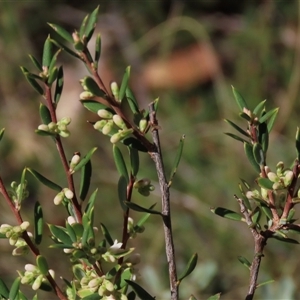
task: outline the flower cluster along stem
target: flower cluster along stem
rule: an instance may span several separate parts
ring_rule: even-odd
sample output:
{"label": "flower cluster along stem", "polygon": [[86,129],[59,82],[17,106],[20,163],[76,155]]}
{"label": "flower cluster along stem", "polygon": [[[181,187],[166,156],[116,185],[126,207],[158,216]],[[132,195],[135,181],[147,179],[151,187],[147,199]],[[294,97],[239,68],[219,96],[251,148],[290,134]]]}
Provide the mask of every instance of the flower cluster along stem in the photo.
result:
{"label": "flower cluster along stem", "polygon": [[152,152],[150,154],[155,164],[159,182],[161,192],[162,202],[162,209],[163,223],[165,238],[165,246],[167,259],[169,266],[169,276],[170,284],[171,300],[179,300],[179,293],[177,281],[177,275],[175,257],[175,249],[173,239],[172,226],[171,219],[170,198],[170,194],[169,185],[166,178],[165,173],[162,157],[158,128],[159,128],[153,101],[149,106],[150,118],[150,122],[152,125],[152,136],[154,145],[156,149]]}

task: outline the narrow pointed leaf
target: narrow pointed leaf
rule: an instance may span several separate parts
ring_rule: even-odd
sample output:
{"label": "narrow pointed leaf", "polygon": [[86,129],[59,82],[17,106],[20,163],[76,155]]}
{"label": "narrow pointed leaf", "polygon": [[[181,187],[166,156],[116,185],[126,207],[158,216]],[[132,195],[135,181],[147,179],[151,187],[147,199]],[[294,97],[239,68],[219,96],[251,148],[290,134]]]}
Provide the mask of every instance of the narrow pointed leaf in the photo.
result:
{"label": "narrow pointed leaf", "polygon": [[39,108],[39,112],[41,119],[43,123],[44,124],[48,125],[51,121],[52,123],[51,115],[49,109],[45,105],[41,103]]}
{"label": "narrow pointed leaf", "polygon": [[225,119],[225,123],[226,122],[229,124],[235,129],[242,134],[249,138],[249,134],[237,125],[231,121],[227,119]]}
{"label": "narrow pointed leaf", "polygon": [[232,86],[232,89],[234,97],[241,111],[243,111],[244,108],[248,109],[248,107],[245,100],[244,99],[240,93]]}
{"label": "narrow pointed leaf", "polygon": [[280,241],[288,243],[296,244],[300,244],[299,243],[297,240],[289,238],[285,238],[280,236],[276,236],[272,235],[274,236],[270,237]]}
{"label": "narrow pointed leaf", "polygon": [[50,72],[47,82],[49,86],[50,84],[50,87],[57,78],[58,72],[58,68],[56,66],[52,68],[53,69],[48,71]]}
{"label": "narrow pointed leaf", "polygon": [[49,228],[53,236],[60,241],[65,244],[68,245],[72,246],[72,241],[70,237],[67,233],[66,229],[63,227],[50,224],[49,223]]}
{"label": "narrow pointed leaf", "polygon": [[114,243],[114,242],[106,226],[102,223],[101,224],[101,229],[102,233],[104,236],[107,242],[111,245],[115,244]]}
{"label": "narrow pointed leaf", "polygon": [[92,215],[95,204],[96,197],[98,190],[97,188],[92,194],[89,199],[87,206],[85,210],[85,213],[88,217],[90,220],[92,217]]}
{"label": "narrow pointed leaf", "polygon": [[94,61],[97,63],[98,63],[101,55],[101,36],[99,33],[96,38],[95,49],[95,57]]}
{"label": "narrow pointed leaf", "polygon": [[30,55],[29,56],[29,57],[34,65],[38,70],[40,72],[42,72],[43,71],[42,66],[39,62],[34,56]]}
{"label": "narrow pointed leaf", "polygon": [[148,150],[140,141],[133,137],[128,137],[130,138],[127,138],[121,141],[123,144],[130,147],[138,150],[139,151],[143,152],[147,152]]}
{"label": "narrow pointed leaf", "polygon": [[85,16],[81,24],[79,31],[79,35],[81,39],[82,39],[85,32],[86,25],[90,15],[89,14]]}
{"label": "narrow pointed leaf", "polygon": [[246,140],[234,134],[225,132],[224,134],[225,134],[233,138],[234,139],[243,143],[248,143]]}
{"label": "narrow pointed leaf", "polygon": [[41,136],[52,136],[52,137],[56,135],[57,134],[46,131],[40,130],[36,129],[38,130],[35,130],[35,133]]}
{"label": "narrow pointed leaf", "polygon": [[186,277],[192,273],[192,272],[195,268],[197,264],[198,257],[197,253],[194,253],[190,259],[187,265],[185,270],[184,271],[181,276],[180,275],[178,279],[178,283],[179,285],[181,281]]}
{"label": "narrow pointed leaf", "polygon": [[262,212],[265,214],[268,219],[273,219],[273,215],[270,208],[265,204],[266,205],[261,205]]}
{"label": "narrow pointed leaf", "polygon": [[161,212],[154,210],[142,207],[135,203],[127,201],[125,201],[125,205],[129,208],[135,211],[142,212],[150,213],[151,214],[162,215]]}
{"label": "narrow pointed leaf", "polygon": [[129,280],[125,280],[131,287],[135,292],[140,299],[147,300],[155,300],[155,297],[153,297],[139,285],[138,284],[134,282]]}
{"label": "narrow pointed leaf", "polygon": [[269,141],[269,133],[267,128],[267,124],[264,122],[265,123],[260,123],[258,127],[258,140],[259,142],[262,146],[263,152],[266,153],[268,149]]}
{"label": "narrow pointed leaf", "polygon": [[21,68],[21,69],[26,79],[33,88],[41,95],[45,94],[44,93],[43,88],[38,84],[36,80],[30,77],[30,73],[28,72],[26,68],[22,67]]}
{"label": "narrow pointed leaf", "polygon": [[[150,213],[146,213],[136,224],[137,227],[142,227],[147,220],[151,215]],[[156,204],[154,204],[148,209],[152,209]]]}
{"label": "narrow pointed leaf", "polygon": [[104,104],[97,102],[99,101],[91,100],[80,100],[80,101],[84,107],[88,109],[90,111],[96,113],[98,112],[98,110],[107,108],[107,106],[103,105]]}
{"label": "narrow pointed leaf", "polygon": [[74,244],[74,242],[77,242],[77,236],[75,231],[72,225],[70,225],[67,221],[66,223],[66,227],[67,233]]}
{"label": "narrow pointed leaf", "polygon": [[91,149],[80,161],[75,167],[74,170],[75,172],[79,170],[89,162],[93,154],[97,149],[97,147],[95,147]]}
{"label": "narrow pointed leaf", "polygon": [[258,115],[259,113],[264,107],[266,100],[261,101],[255,108],[254,107],[253,114]]}
{"label": "narrow pointed leaf", "polygon": [[9,297],[7,297],[11,300],[15,300],[19,298],[17,298],[19,291],[20,284],[21,278],[19,277],[17,277],[12,284],[11,289],[10,287]]}
{"label": "narrow pointed leaf", "polygon": [[256,172],[260,173],[260,167],[258,163],[256,161],[254,157],[253,150],[253,145],[247,142],[245,142],[244,145],[244,150],[247,157],[250,163],[254,168]]}
{"label": "narrow pointed leaf", "polygon": [[128,209],[125,203],[127,200],[127,182],[125,177],[124,176],[120,176],[118,183],[118,196],[119,202],[124,212],[125,211]]}
{"label": "narrow pointed leaf", "polygon": [[221,293],[217,293],[219,294],[216,294],[208,298],[207,300],[219,300],[221,296]]}
{"label": "narrow pointed leaf", "polygon": [[54,97],[54,102],[57,104],[59,101],[62,93],[64,82],[64,77],[63,68],[61,65],[58,69],[56,84],[55,88]]}
{"label": "narrow pointed leaf", "polygon": [[131,174],[135,177],[137,174],[139,170],[139,155],[138,150],[134,149],[135,148],[128,147],[130,156],[131,170]]}
{"label": "narrow pointed leaf", "polygon": [[9,296],[9,290],[8,288],[2,279],[0,277],[0,296],[4,297],[6,300]]}
{"label": "narrow pointed leaf", "polygon": [[[263,115],[259,120],[260,123],[264,123],[265,122],[274,115],[275,115],[276,118],[277,113],[278,115],[279,108],[275,108],[264,114]],[[274,119],[273,123],[275,121]]]}
{"label": "narrow pointed leaf", "polygon": [[5,129],[5,128],[2,128],[0,131],[0,142],[2,139],[4,135]]}
{"label": "narrow pointed leaf", "polygon": [[264,152],[262,148],[262,145],[259,143],[254,143],[253,148],[253,156],[255,160],[258,165],[265,165],[265,157]]}
{"label": "narrow pointed leaf", "polygon": [[125,95],[126,89],[127,89],[130,76],[130,68],[131,70],[130,66],[128,66],[125,71],[119,92],[119,99],[118,99],[120,103],[122,101]]}
{"label": "narrow pointed leaf", "polygon": [[50,40],[49,36],[48,36],[44,44],[43,53],[42,62],[42,66],[45,67],[49,67],[50,64],[52,59],[52,44]]}
{"label": "narrow pointed leaf", "polygon": [[270,180],[267,178],[258,178],[257,181],[258,185],[263,188],[269,190],[273,190],[273,185],[274,183]]}
{"label": "narrow pointed leaf", "polygon": [[177,152],[171,173],[168,185],[171,186],[173,179],[177,171],[178,166],[180,162],[183,150],[184,144],[185,135],[182,135],[181,140],[180,138],[179,146],[177,150]]}
{"label": "narrow pointed leaf", "polygon": [[260,220],[261,216],[261,211],[260,207],[257,206],[253,212],[251,218],[254,225],[258,224]]}
{"label": "narrow pointed leaf", "polygon": [[298,126],[297,128],[295,140],[295,143],[297,155],[297,159],[300,160],[300,131]]}
{"label": "narrow pointed leaf", "polygon": [[260,287],[264,285],[271,284],[269,283],[273,283],[276,281],[274,280],[268,280],[266,281],[265,281],[256,285],[256,288]]}
{"label": "narrow pointed leaf", "polygon": [[49,66],[49,72],[52,72],[52,69],[56,66],[57,58],[59,54],[62,50],[60,49],[59,48],[53,56]]}
{"label": "narrow pointed leaf", "polygon": [[42,208],[39,202],[36,202],[34,208],[34,238],[35,244],[39,245],[41,243],[43,234],[43,228],[44,224]]}
{"label": "narrow pointed leaf", "polygon": [[100,88],[92,77],[88,77],[88,76],[84,78],[84,84],[89,91],[94,95],[101,97],[105,97],[105,92],[102,90]]}
{"label": "narrow pointed leaf", "polygon": [[55,31],[65,40],[71,43],[73,43],[73,39],[71,34],[62,27],[58,25],[51,23],[46,23]]}
{"label": "narrow pointed leaf", "polygon": [[61,190],[62,192],[62,187],[61,187],[48,179],[42,175],[38,172],[33,169],[29,168],[26,169],[35,177],[35,178],[48,187],[52,189],[60,192]]}
{"label": "narrow pointed leaf", "polygon": [[126,179],[127,185],[129,181],[129,177],[126,165],[122,154],[119,148],[115,145],[113,145],[113,155],[114,159],[119,175],[124,177]]}
{"label": "narrow pointed leaf", "polygon": [[96,26],[97,22],[98,13],[99,9],[99,6],[97,6],[97,7],[90,15],[86,23],[84,36],[86,37],[86,41],[88,42],[92,36]]}
{"label": "narrow pointed leaf", "polygon": [[243,216],[238,213],[228,209],[220,207],[216,207],[218,208],[211,208],[211,211],[215,214],[220,216],[226,218],[236,221],[244,221]]}
{"label": "narrow pointed leaf", "polygon": [[126,94],[126,98],[130,107],[130,108],[133,113],[134,114],[138,114],[139,112],[139,107],[136,99],[133,93],[129,87],[127,86],[125,94]]}
{"label": "narrow pointed leaf", "polygon": [[20,188],[18,192],[18,195],[17,196],[19,201],[21,202],[23,195],[25,183],[26,172],[27,170],[25,167],[22,173],[20,184]]}
{"label": "narrow pointed leaf", "polygon": [[39,269],[42,275],[44,275],[44,276],[48,274],[48,271],[49,269],[47,261],[45,257],[41,255],[38,255],[36,258],[36,262],[37,266]]}
{"label": "narrow pointed leaf", "polygon": [[278,114],[279,109],[278,108],[274,110],[278,110],[274,112],[269,119],[267,126],[269,132],[271,132],[272,129],[275,122],[276,118]]}
{"label": "narrow pointed leaf", "polygon": [[238,260],[248,269],[250,270],[251,266],[251,264],[246,258],[242,256],[238,256]]}
{"label": "narrow pointed leaf", "polygon": [[58,41],[51,39],[50,39],[53,44],[65,51],[76,58],[80,59],[81,60],[82,60],[80,56],[75,52],[73,51],[69,48],[64,45]]}
{"label": "narrow pointed leaf", "polygon": [[240,115],[239,116],[249,122],[251,121],[251,117],[247,114],[243,112],[238,114]]}
{"label": "narrow pointed leaf", "polygon": [[86,197],[90,186],[92,171],[92,165],[90,160],[88,160],[88,162],[82,167],[81,172],[80,190],[79,195],[81,200],[84,201]]}

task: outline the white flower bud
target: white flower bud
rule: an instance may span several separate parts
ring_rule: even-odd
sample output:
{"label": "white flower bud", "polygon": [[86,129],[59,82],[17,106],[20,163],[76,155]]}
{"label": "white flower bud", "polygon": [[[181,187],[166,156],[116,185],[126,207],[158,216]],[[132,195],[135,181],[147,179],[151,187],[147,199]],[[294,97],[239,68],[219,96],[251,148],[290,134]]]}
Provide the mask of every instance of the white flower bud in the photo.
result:
{"label": "white flower bud", "polygon": [[121,117],[122,116],[117,115],[119,114],[114,114],[116,115],[113,115],[113,120],[114,122],[119,128],[123,129],[127,129],[127,127],[125,123]]}
{"label": "white flower bud", "polygon": [[64,198],[64,194],[65,193],[61,192],[59,193],[55,196],[54,201],[53,199],[55,205],[59,205],[63,200]]}
{"label": "white flower bud", "polygon": [[39,275],[35,280],[33,284],[32,285],[32,289],[34,290],[38,290],[40,287],[42,283],[43,277],[43,275]]}
{"label": "white flower bud", "polygon": [[111,90],[113,95],[118,102],[119,98],[118,100],[119,97],[119,88],[117,83],[116,82],[112,82],[110,88],[111,86]]}
{"label": "white flower bud", "polygon": [[101,131],[103,127],[107,124],[107,120],[99,120],[101,121],[97,121],[93,126],[95,129]]}
{"label": "white flower bud", "polygon": [[111,119],[113,116],[113,114],[109,111],[106,109],[100,109],[100,111],[99,109],[97,113],[98,115],[98,116],[104,119]]}
{"label": "white flower bud", "polygon": [[48,133],[49,129],[48,125],[44,124],[42,124],[38,126],[38,130],[47,131]]}
{"label": "white flower bud", "polygon": [[279,177],[273,172],[269,172],[267,175],[269,180],[273,182],[278,182],[279,181]]}
{"label": "white flower bud", "polygon": [[33,272],[37,270],[38,270],[36,266],[32,264],[26,264],[24,268],[26,270],[24,271]]}
{"label": "white flower bud", "polygon": [[104,135],[108,135],[111,131],[113,127],[113,121],[111,120],[109,120],[105,125],[102,130],[102,132]]}
{"label": "white flower bud", "polygon": [[74,194],[70,189],[66,188],[64,190],[64,194],[67,199],[71,200],[74,196]]}
{"label": "white flower bud", "polygon": [[81,93],[79,97],[81,98],[79,99],[85,100],[92,99],[94,96],[91,92],[87,91],[85,91]]}
{"label": "white flower bud", "polygon": [[27,230],[27,229],[30,225],[30,223],[28,221],[24,221],[20,226],[22,230],[23,231]]}

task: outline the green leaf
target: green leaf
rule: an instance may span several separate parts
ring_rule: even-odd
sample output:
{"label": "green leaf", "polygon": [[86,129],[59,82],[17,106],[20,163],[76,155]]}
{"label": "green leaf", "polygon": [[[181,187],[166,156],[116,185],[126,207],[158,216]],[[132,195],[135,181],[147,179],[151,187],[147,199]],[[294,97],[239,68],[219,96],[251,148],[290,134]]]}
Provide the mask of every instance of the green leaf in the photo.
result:
{"label": "green leaf", "polygon": [[62,192],[62,187],[61,187],[48,179],[42,175],[38,172],[33,169],[29,168],[26,169],[35,177],[35,178],[48,187],[52,189],[60,192],[61,190]]}
{"label": "green leaf", "polygon": [[0,142],[2,139],[4,135],[5,129],[5,128],[2,128],[0,131]]}
{"label": "green leaf", "polygon": [[246,258],[242,256],[238,256],[238,260],[248,269],[250,270],[251,266],[251,264]]}
{"label": "green leaf", "polygon": [[22,67],[20,67],[22,72],[24,75],[26,79],[33,88],[41,95],[45,94],[44,93],[43,88],[37,83],[38,82],[29,75],[31,75],[26,68]]}
{"label": "green leaf", "polygon": [[[57,58],[59,54],[62,50],[60,49],[59,48],[53,56],[49,66],[49,70],[50,74],[52,72],[54,67],[55,67],[57,62]],[[48,81],[49,83],[49,78]]]}
{"label": "green leaf", "polygon": [[39,202],[38,201],[35,203],[34,210],[34,238],[35,244],[39,245],[41,243],[42,239],[44,222],[43,219],[43,215],[42,208]]}
{"label": "green leaf", "polygon": [[299,243],[297,240],[289,238],[287,238],[280,236],[274,236],[274,235],[270,237],[280,241],[288,243],[296,244],[300,244]]}
{"label": "green leaf", "polygon": [[42,66],[39,62],[34,56],[30,55],[29,56],[29,57],[34,65],[38,70],[40,72],[42,72],[43,71]]}
{"label": "green leaf", "polygon": [[97,34],[95,45],[95,57],[94,61],[97,63],[98,63],[101,55],[101,35],[99,34]]}
{"label": "green leaf", "polygon": [[126,97],[127,100],[130,108],[133,113],[134,114],[138,114],[139,112],[139,108],[138,103],[133,93],[129,87],[127,86],[125,93]]}
{"label": "green leaf", "polygon": [[71,43],[73,43],[74,42],[71,34],[62,27],[58,25],[51,23],[46,23],[65,40]]}
{"label": "green leaf", "polygon": [[135,292],[140,299],[147,300],[155,300],[155,297],[153,297],[139,285],[138,284],[134,282],[129,280],[125,280],[131,287]]}
{"label": "green leaf", "polygon": [[65,244],[73,247],[72,245],[72,241],[70,237],[67,232],[67,230],[63,227],[50,224],[48,226],[53,236],[61,242]]}
{"label": "green leaf", "polygon": [[85,210],[85,213],[88,217],[90,221],[92,218],[93,211],[95,204],[96,197],[97,195],[98,189],[96,189],[92,194],[89,199],[88,202],[87,206]]}
{"label": "green leaf", "polygon": [[138,150],[139,151],[143,152],[147,152],[148,150],[140,141],[135,138],[131,137],[130,137],[128,138],[127,138],[121,141],[123,144],[130,147]]}
{"label": "green leaf", "polygon": [[261,144],[259,143],[254,143],[253,146],[253,156],[255,160],[258,165],[265,165],[265,155]]}
{"label": "green leaf", "polygon": [[219,300],[221,295],[221,293],[217,293],[219,294],[216,294],[212,296],[211,296],[206,300]]}
{"label": "green leaf", "polygon": [[89,17],[89,14],[85,16],[81,24],[79,31],[79,35],[81,39],[82,39],[85,32],[86,24]]}
{"label": "green leaf", "polygon": [[79,196],[82,201],[84,201],[86,197],[90,186],[92,171],[92,165],[90,160],[82,167],[81,171],[81,175],[80,188]]}
{"label": "green leaf", "polygon": [[225,134],[231,137],[236,140],[241,141],[243,143],[248,143],[246,140],[234,134],[225,132],[224,134]]}
{"label": "green leaf", "polygon": [[297,128],[295,140],[295,144],[297,153],[297,158],[300,162],[300,131],[298,126]]}
{"label": "green leaf", "polygon": [[226,122],[239,132],[249,138],[249,134],[237,125],[231,121],[227,119],[224,119],[225,121]]}
{"label": "green leaf", "polygon": [[273,219],[273,215],[270,208],[265,204],[263,205],[262,203],[261,208],[263,212],[266,216],[268,219]]}
{"label": "green leaf", "polygon": [[115,244],[114,243],[114,242],[108,230],[104,224],[102,223],[100,224],[102,233],[104,236],[107,242],[111,245]]}
{"label": "green leaf", "polygon": [[77,242],[77,236],[75,231],[72,225],[70,225],[66,220],[66,227],[67,233],[74,244],[74,242]]}
{"label": "green leaf", "polygon": [[130,71],[131,67],[129,66],[128,66],[125,71],[125,73],[122,80],[121,86],[119,92],[119,99],[116,99],[120,102],[122,101],[125,95],[126,90],[128,86],[128,82],[130,77]]}
{"label": "green leaf", "polygon": [[82,60],[80,56],[75,52],[73,51],[69,48],[64,45],[58,41],[51,39],[50,39],[53,44],[65,51],[76,58]]}
{"label": "green leaf", "polygon": [[26,173],[27,169],[25,167],[23,171],[24,172],[22,172],[20,184],[20,188],[17,194],[17,195],[19,202],[21,202],[23,198],[23,194],[25,185],[25,181]]}
{"label": "green leaf", "polygon": [[[150,213],[146,213],[136,224],[136,225],[134,226],[139,228],[143,226],[143,225],[151,215]],[[151,209],[154,207],[155,207],[156,204],[152,204],[154,205],[150,206],[150,210]]]}
{"label": "green leaf", "polygon": [[11,300],[18,300],[17,296],[18,296],[20,284],[21,278],[19,277],[17,277],[12,284],[12,285],[10,289],[9,296],[8,298]]}
{"label": "green leaf", "polygon": [[272,129],[276,119],[279,109],[280,108],[277,108],[273,110],[274,112],[270,117],[267,125],[268,129],[268,130],[270,133]]}
{"label": "green leaf", "polygon": [[269,190],[273,190],[273,185],[274,183],[270,180],[267,178],[261,178],[261,177],[257,179],[257,182],[259,186],[265,189]]}
{"label": "green leaf", "polygon": [[197,264],[198,257],[197,253],[194,253],[190,259],[187,265],[185,270],[184,271],[180,277],[179,275],[178,284],[179,285],[183,279],[192,273],[192,272],[195,268]]}
{"label": "green leaf", "polygon": [[211,208],[211,211],[215,214],[220,216],[226,218],[236,221],[244,221],[244,220],[243,216],[238,213],[228,209],[220,207],[216,207],[218,208]]}
{"label": "green leaf", "polygon": [[142,207],[135,203],[127,201],[125,201],[125,205],[131,209],[135,211],[142,212],[146,212],[152,214],[160,215],[162,216],[161,212],[154,210]]}
{"label": "green leaf", "polygon": [[258,138],[259,142],[262,146],[263,152],[266,153],[267,153],[269,142],[269,133],[267,128],[267,124],[265,122],[260,124],[259,123],[258,130]]}
{"label": "green leaf", "polygon": [[48,36],[44,44],[43,52],[42,63],[43,67],[49,67],[50,64],[52,59],[52,44],[50,40],[50,37]]}
{"label": "green leaf", "polygon": [[51,71],[48,72],[50,73],[47,81],[47,82],[50,87],[57,78],[58,72],[58,68],[56,66],[54,67],[53,68]]}
{"label": "green leaf", "polygon": [[248,109],[248,107],[246,103],[246,102],[240,93],[232,86],[232,89],[234,97],[241,111],[243,111],[244,108]]}
{"label": "green leaf", "polygon": [[41,255],[38,255],[36,258],[36,263],[38,268],[42,275],[44,275],[44,276],[48,274],[48,270],[49,270],[48,264],[45,257]]}
{"label": "green leaf", "polygon": [[86,42],[88,42],[91,38],[95,29],[97,22],[98,13],[99,9],[99,6],[97,6],[97,8],[92,12],[88,18],[88,19],[86,23],[84,33],[84,37],[86,37]]}
{"label": "green leaf", "polygon": [[253,112],[254,115],[258,115],[259,113],[264,107],[266,100],[261,101],[254,109]]}
{"label": "green leaf", "polygon": [[59,102],[62,93],[64,82],[64,77],[63,68],[61,65],[58,69],[56,84],[54,95],[54,100],[56,104]]}
{"label": "green leaf", "polygon": [[183,150],[185,135],[182,135],[181,140],[180,138],[179,146],[177,150],[177,152],[174,163],[173,164],[173,168],[172,168],[170,177],[168,185],[171,186],[173,179],[177,171],[178,166],[180,162]]}
{"label": "green leaf", "polygon": [[80,101],[83,105],[86,108],[90,111],[95,113],[99,112],[97,111],[101,109],[105,109],[108,107],[103,104],[98,102],[99,101],[91,100],[80,100]]}
{"label": "green leaf", "polygon": [[5,299],[9,298],[9,290],[8,288],[2,279],[0,277],[0,296],[4,297]]}
{"label": "green leaf", "polygon": [[127,200],[127,182],[125,177],[124,176],[120,176],[118,183],[118,196],[119,202],[124,212],[125,211],[127,210],[127,205],[126,207],[125,203]]}
{"label": "green leaf", "polygon": [[94,95],[101,97],[105,97],[105,95],[106,95],[104,91],[100,89],[100,88],[93,78],[88,76],[86,77],[85,77],[83,81],[83,85]]}
{"label": "green leaf", "polygon": [[114,159],[119,175],[122,176],[126,179],[126,182],[128,185],[129,181],[129,177],[127,169],[122,153],[119,148],[115,145],[113,145],[113,155]]}
{"label": "green leaf", "polygon": [[36,131],[35,129],[35,133],[41,136],[52,136],[52,137],[56,135],[57,134],[46,131],[37,129]]}
{"label": "green leaf", "polygon": [[[266,122],[267,120],[275,115],[275,118],[278,113],[279,109],[280,108],[275,108],[264,114],[263,114],[261,118],[259,118],[259,122],[262,123]],[[273,123],[275,120],[274,118],[274,120]]]}
{"label": "green leaf", "polygon": [[260,287],[264,285],[271,284],[269,283],[273,283],[276,281],[274,280],[268,280],[266,281],[265,281],[256,285],[256,288]]}
{"label": "green leaf", "polygon": [[49,109],[45,105],[41,103],[39,108],[39,112],[41,119],[43,123],[44,124],[48,125],[51,121],[52,123],[51,115]]}
{"label": "green leaf", "polygon": [[128,147],[130,156],[131,168],[131,174],[135,177],[137,174],[139,170],[139,154],[137,150],[133,148]]}
{"label": "green leaf", "polygon": [[253,150],[253,145],[247,142],[244,142],[244,150],[247,157],[250,163],[254,168],[256,172],[260,173],[260,167],[258,163],[256,161],[254,157]]}
{"label": "green leaf", "polygon": [[74,170],[75,172],[79,170],[89,162],[91,157],[93,154],[97,149],[97,147],[95,147],[91,149],[80,161],[75,167]]}
{"label": "green leaf", "polygon": [[95,294],[92,294],[81,299],[84,300],[98,300],[102,299],[101,295],[100,297],[98,293],[93,293]]}
{"label": "green leaf", "polygon": [[136,295],[134,291],[132,291],[127,294],[127,299],[130,300],[135,300],[136,299]]}

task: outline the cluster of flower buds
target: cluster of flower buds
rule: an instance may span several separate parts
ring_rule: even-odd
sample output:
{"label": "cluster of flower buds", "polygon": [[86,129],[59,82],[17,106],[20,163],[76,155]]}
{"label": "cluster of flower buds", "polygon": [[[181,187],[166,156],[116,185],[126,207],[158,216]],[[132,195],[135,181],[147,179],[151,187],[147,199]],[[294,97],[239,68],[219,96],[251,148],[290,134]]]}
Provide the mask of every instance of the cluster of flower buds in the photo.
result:
{"label": "cluster of flower buds", "polygon": [[[25,272],[19,272],[18,270],[19,275],[21,278],[21,283],[31,285],[31,286],[33,290],[37,290],[41,287],[42,283],[47,283],[47,281],[42,273],[38,267],[32,264],[26,264],[25,267]],[[50,275],[54,278],[55,273],[54,272],[52,269],[47,270],[49,271]]]}
{"label": "cluster of flower buds", "polygon": [[138,233],[140,233],[144,232],[145,228],[144,226],[135,225],[133,219],[129,217],[128,219],[127,228],[128,233],[130,237],[131,238],[135,238]]}
{"label": "cluster of flower buds", "polygon": [[154,191],[155,187],[151,184],[151,180],[147,178],[146,178],[136,181],[135,182],[133,186],[134,186],[134,188],[138,189],[138,192],[144,196],[149,196],[151,191]]}
{"label": "cluster of flower buds", "polygon": [[10,245],[15,246],[22,235],[24,231],[28,230],[27,229],[30,225],[28,221],[24,221],[21,225],[13,226],[6,224],[2,224],[0,227],[0,234],[6,235],[4,236],[9,239],[9,241]]}
{"label": "cluster of flower buds", "polygon": [[53,200],[55,205],[59,205],[60,204],[66,199],[66,201],[70,200],[74,197],[74,193],[69,189],[67,188],[65,188],[55,196],[54,200]]}
{"label": "cluster of flower buds", "polygon": [[121,140],[129,136],[133,131],[133,129],[128,129],[124,121],[118,114],[114,114],[110,111],[107,109],[100,109],[97,113],[101,119],[94,124],[94,128],[99,131],[100,131],[105,135],[110,135],[111,137],[110,139],[111,143],[116,143]]}
{"label": "cluster of flower buds", "polygon": [[67,137],[70,135],[70,131],[67,128],[67,127],[71,122],[71,118],[67,117],[64,117],[56,123],[55,122],[51,122],[48,124],[42,124],[38,126],[38,130],[47,132],[54,135],[58,134],[62,137]]}
{"label": "cluster of flower buds", "polygon": [[20,207],[21,202],[29,196],[29,192],[27,189],[27,182],[25,179],[22,186],[21,182],[20,184],[16,184],[18,183],[14,181],[11,183],[11,190],[7,193],[9,193],[9,195],[15,204],[15,207],[19,210],[21,206]]}
{"label": "cluster of flower buds", "polygon": [[276,190],[284,189],[290,186],[294,177],[293,171],[289,169],[285,169],[284,166],[283,162],[279,162],[276,167],[276,173],[271,171],[267,165],[265,168],[268,178],[272,183],[273,181],[273,189]]}

